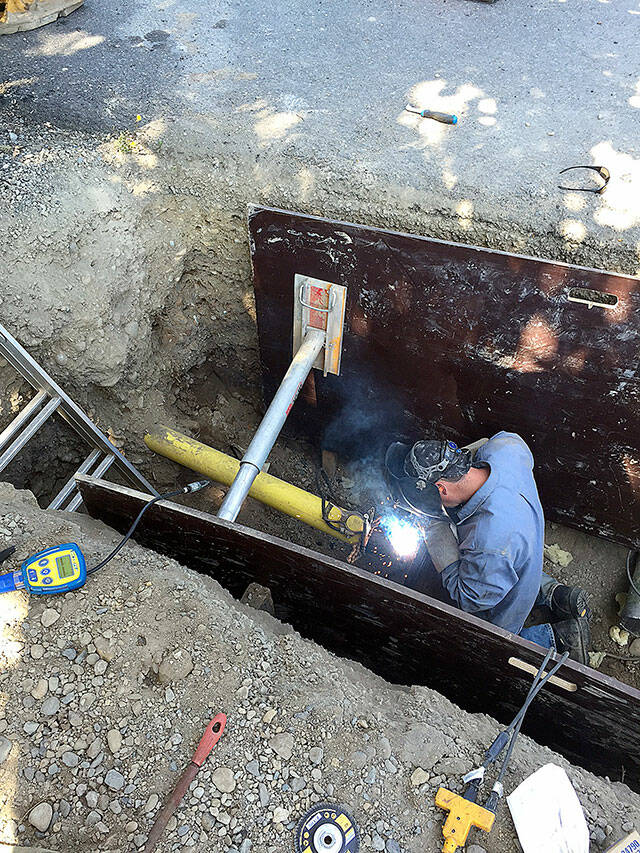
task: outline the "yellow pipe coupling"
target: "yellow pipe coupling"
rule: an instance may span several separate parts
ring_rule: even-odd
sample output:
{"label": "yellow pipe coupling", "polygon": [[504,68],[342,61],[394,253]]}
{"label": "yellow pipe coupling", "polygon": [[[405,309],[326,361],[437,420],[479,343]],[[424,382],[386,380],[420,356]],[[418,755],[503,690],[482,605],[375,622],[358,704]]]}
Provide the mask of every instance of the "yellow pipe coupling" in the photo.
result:
{"label": "yellow pipe coupling", "polygon": [[[361,540],[366,524],[364,516],[354,511],[348,511],[329,502],[325,502],[325,510],[323,518],[323,502],[320,497],[266,473],[260,472],[254,481],[249,492],[250,496],[280,511],[340,540],[355,544]],[[240,461],[168,427],[160,426],[145,434],[145,443],[153,451],[226,486],[230,486],[239,470]]]}

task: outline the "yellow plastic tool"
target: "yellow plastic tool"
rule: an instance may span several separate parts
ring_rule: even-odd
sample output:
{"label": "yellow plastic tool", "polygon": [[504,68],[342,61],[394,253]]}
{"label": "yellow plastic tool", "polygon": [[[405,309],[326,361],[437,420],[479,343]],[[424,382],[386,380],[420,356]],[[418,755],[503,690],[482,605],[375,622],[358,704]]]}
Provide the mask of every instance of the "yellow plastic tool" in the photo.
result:
{"label": "yellow plastic tool", "polygon": [[489,833],[493,826],[495,818],[494,813],[446,789],[441,787],[436,794],[435,802],[437,806],[449,812],[447,819],[443,827],[443,834],[445,838],[443,853],[453,853],[465,844],[470,830],[475,827]]}

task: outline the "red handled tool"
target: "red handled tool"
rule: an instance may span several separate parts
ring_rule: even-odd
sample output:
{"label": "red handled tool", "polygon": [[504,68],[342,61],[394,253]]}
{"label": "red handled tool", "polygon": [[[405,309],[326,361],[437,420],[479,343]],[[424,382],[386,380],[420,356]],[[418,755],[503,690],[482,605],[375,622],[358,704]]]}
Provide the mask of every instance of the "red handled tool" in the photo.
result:
{"label": "red handled tool", "polygon": [[157,844],[170,818],[178,806],[199,770],[211,751],[222,735],[226,724],[227,718],[224,713],[219,713],[209,723],[189,764],[178,781],[169,799],[158,814],[150,832],[143,853],[151,853]]}

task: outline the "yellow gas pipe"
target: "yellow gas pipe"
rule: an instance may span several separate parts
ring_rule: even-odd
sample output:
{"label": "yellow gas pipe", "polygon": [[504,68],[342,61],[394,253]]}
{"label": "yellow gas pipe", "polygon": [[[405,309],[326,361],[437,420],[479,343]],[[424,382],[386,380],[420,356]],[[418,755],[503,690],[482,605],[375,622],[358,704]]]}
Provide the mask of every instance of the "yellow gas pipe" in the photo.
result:
{"label": "yellow gas pipe", "polygon": [[[364,526],[364,519],[359,513],[347,511],[329,502],[327,516],[331,522],[343,524],[353,535],[345,535],[326,524],[322,515],[322,501],[320,497],[263,472],[257,475],[249,492],[250,496],[335,538],[354,544],[360,540]],[[227,486],[231,485],[240,467],[240,461],[168,427],[160,426],[145,434],[145,442],[151,450]]]}

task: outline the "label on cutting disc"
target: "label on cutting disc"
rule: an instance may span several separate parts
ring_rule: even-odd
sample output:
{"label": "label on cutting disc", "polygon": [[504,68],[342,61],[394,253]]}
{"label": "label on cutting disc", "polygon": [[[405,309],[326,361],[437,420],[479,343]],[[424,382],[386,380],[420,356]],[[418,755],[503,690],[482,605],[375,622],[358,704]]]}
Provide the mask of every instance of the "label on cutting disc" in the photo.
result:
{"label": "label on cutting disc", "polygon": [[607,849],[606,853],[640,853],[640,834],[634,831],[612,847]]}
{"label": "label on cutting disc", "polygon": [[338,806],[325,804],[320,804],[312,808],[298,823],[295,833],[295,845],[296,853],[358,853],[360,847],[358,830],[352,818],[345,810]]}

